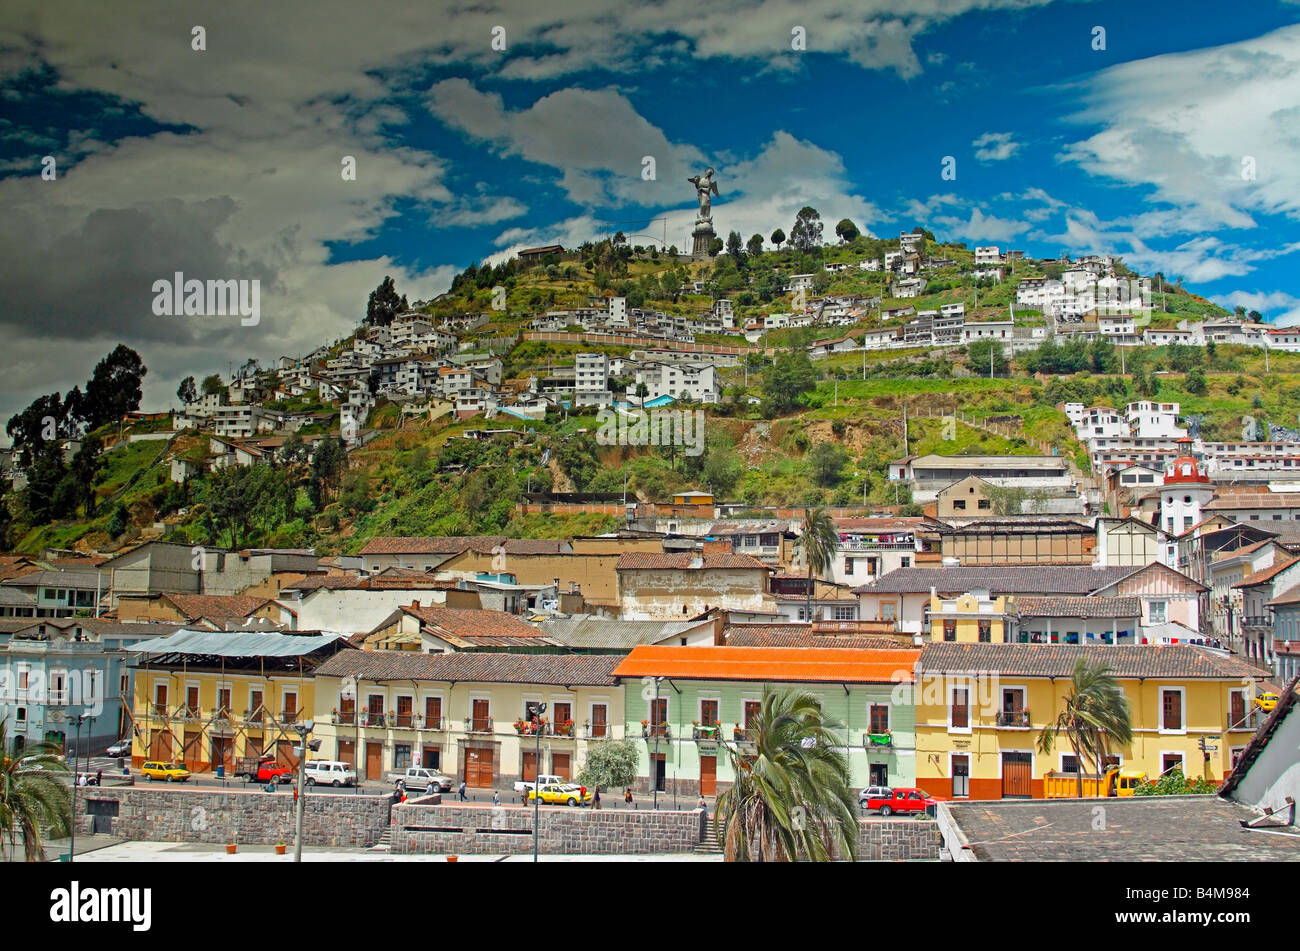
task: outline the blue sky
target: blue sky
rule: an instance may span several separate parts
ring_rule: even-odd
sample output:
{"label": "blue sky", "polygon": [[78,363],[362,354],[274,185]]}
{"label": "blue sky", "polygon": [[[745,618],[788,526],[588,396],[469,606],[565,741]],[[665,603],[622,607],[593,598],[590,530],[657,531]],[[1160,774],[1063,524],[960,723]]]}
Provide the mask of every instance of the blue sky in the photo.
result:
{"label": "blue sky", "polygon": [[[809,203],[832,225],[842,216],[881,236],[922,224],[943,238],[1021,248],[1030,254],[1114,252],[1145,273],[1159,271],[1226,305],[1245,304],[1285,323],[1300,322],[1300,289],[1293,278],[1300,233],[1300,4],[1220,4],[1002,0],[720,0],[704,5],[672,0],[640,5],[592,0],[549,3],[274,3],[77,5],[11,0],[0,14],[0,193],[9,226],[0,235],[0,313],[8,343],[0,358],[6,415],[38,393],[71,387],[120,339],[139,349],[151,369],[145,403],[166,408],[182,375],[221,371],[248,358],[297,354],[348,332],[362,313],[367,292],[389,272],[412,300],[443,291],[455,270],[535,243],[575,243],[620,229],[686,242],[695,203],[685,176],[714,165],[722,193],[713,206],[718,229],[768,235]],[[263,320],[254,328],[223,318],[156,318],[149,309],[152,282],[180,270],[188,277],[260,279]],[[338,175],[343,155],[357,157],[357,181]],[[44,155],[57,159],[58,179],[40,179]],[[191,49],[193,26],[204,26],[207,50]],[[940,178],[943,157],[956,159],[956,180]],[[644,155],[656,159],[656,180],[641,178]],[[806,50],[791,50],[792,28],[805,29]],[[492,27],[504,27],[506,50],[492,49]]]}

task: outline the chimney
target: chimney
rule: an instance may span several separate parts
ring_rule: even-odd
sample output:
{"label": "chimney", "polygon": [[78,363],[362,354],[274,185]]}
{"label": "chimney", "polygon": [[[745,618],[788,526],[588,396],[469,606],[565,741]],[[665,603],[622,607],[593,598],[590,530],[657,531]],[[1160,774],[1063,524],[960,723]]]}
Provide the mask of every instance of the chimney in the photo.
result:
{"label": "chimney", "polygon": [[921,647],[923,643],[922,638],[922,633],[919,631],[913,633],[912,638],[912,643],[914,647]]}
{"label": "chimney", "polygon": [[411,609],[417,611],[420,609],[421,605],[419,600],[414,600],[411,605]]}

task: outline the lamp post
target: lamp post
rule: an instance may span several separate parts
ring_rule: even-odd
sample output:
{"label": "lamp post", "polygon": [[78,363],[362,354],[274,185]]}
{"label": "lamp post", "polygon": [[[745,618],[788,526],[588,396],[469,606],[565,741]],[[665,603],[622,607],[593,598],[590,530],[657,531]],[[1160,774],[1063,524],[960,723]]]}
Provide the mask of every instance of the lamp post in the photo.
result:
{"label": "lamp post", "polygon": [[73,862],[75,858],[75,841],[76,819],[77,791],[80,754],[80,731],[83,722],[91,717],[87,714],[83,713],[76,716],[76,746],[74,750],[72,789],[72,808],[70,830],[70,839],[69,862]]}
{"label": "lamp post", "polygon": [[654,733],[655,743],[654,759],[651,765],[653,809],[657,810],[657,802],[658,784],[659,742],[660,724],[655,721],[659,707],[659,687],[662,677],[655,677],[655,703],[651,715],[651,728]]}
{"label": "lamp post", "polygon": [[[308,721],[295,723],[294,727],[300,738],[300,744],[297,750],[299,757],[299,762],[297,782],[295,833],[295,845],[294,862],[301,862],[302,838],[305,799],[304,786],[305,764],[309,747],[307,738],[314,728],[314,721]],[[319,741],[310,741],[315,744],[315,748],[319,748]]]}
{"label": "lamp post", "polygon": [[533,795],[534,801],[534,826],[533,830],[534,846],[534,862],[539,862],[539,848],[540,830],[539,826],[540,810],[540,766],[541,762],[540,749],[540,744],[542,724],[541,722],[542,716],[547,710],[546,702],[541,702],[536,706],[533,719],[536,742]]}

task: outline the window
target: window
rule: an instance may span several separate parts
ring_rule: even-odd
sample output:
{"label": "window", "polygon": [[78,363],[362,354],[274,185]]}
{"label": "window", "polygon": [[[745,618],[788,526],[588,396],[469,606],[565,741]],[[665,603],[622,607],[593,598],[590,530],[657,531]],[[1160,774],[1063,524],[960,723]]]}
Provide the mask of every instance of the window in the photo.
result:
{"label": "window", "polygon": [[900,558],[900,567],[906,568],[911,566],[911,560],[910,556],[904,556]]}
{"label": "window", "polygon": [[969,691],[967,687],[953,687],[951,695],[950,718],[950,729],[969,730]]}
{"label": "window", "polygon": [[715,699],[700,699],[700,722],[702,726],[713,726],[718,723],[719,705],[719,700]]}
{"label": "window", "polygon": [[954,510],[964,511],[966,507],[965,500],[959,499],[953,501],[953,506]]}
{"label": "window", "polygon": [[396,770],[403,770],[411,767],[411,760],[412,748],[410,744],[395,744],[394,749],[393,768]]}
{"label": "window", "polygon": [[608,735],[608,705],[603,703],[593,703],[591,707],[590,732],[591,737],[603,737]]}
{"label": "window", "polygon": [[856,620],[857,614],[856,606],[852,605],[835,605],[832,612],[834,620]]}
{"label": "window", "polygon": [[980,643],[991,643],[991,621],[987,619],[980,619],[978,622],[978,638]]}
{"label": "window", "polygon": [[396,714],[397,718],[396,725],[400,727],[410,728],[413,724],[413,697],[409,696],[398,696],[396,699]]}
{"label": "window", "polygon": [[1167,773],[1175,769],[1183,771],[1184,758],[1182,753],[1163,753],[1161,761],[1162,773]]}
{"label": "window", "polygon": [[943,635],[944,641],[956,641],[956,621],[952,619],[945,619],[943,622]]}
{"label": "window", "polygon": [[1065,773],[1079,773],[1079,762],[1077,757],[1073,754],[1062,754],[1061,761],[1061,771]]}
{"label": "window", "polygon": [[896,602],[888,601],[890,602],[882,602],[880,609],[880,615],[882,620],[895,620],[896,616]]}
{"label": "window", "polygon": [[890,708],[888,704],[878,704],[874,703],[869,705],[869,732],[875,734],[888,733],[890,728]]}
{"label": "window", "polygon": [[978,510],[988,510],[991,508],[991,504],[989,500],[985,499],[979,499],[978,502]]}
{"label": "window", "polygon": [[424,725],[426,729],[440,729],[442,717],[442,697],[427,697],[425,702]]}
{"label": "window", "polygon": [[761,709],[761,702],[756,700],[748,700],[744,702],[743,713],[744,728],[747,730],[755,725]]}
{"label": "window", "polygon": [[27,719],[27,711],[26,707],[15,707],[15,719],[17,723],[25,723]]}
{"label": "window", "polygon": [[1151,624],[1164,623],[1167,621],[1167,602],[1163,601],[1152,601],[1149,605],[1149,620]]}
{"label": "window", "polygon": [[855,572],[854,558],[846,558],[844,561],[844,573],[847,575],[851,575]]}
{"label": "window", "polygon": [[1185,728],[1183,712],[1183,691],[1179,688],[1163,688],[1161,692],[1161,732],[1183,732]]}

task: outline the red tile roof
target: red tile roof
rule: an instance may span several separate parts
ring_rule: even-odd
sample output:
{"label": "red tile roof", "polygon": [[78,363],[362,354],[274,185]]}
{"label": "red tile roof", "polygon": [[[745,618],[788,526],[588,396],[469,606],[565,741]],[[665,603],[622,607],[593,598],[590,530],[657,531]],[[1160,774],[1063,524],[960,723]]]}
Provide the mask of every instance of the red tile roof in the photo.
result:
{"label": "red tile roof", "polygon": [[1233,585],[1232,588],[1244,588],[1269,581],[1279,573],[1297,563],[1300,558],[1290,558],[1255,572],[1248,576],[1244,580]]}
{"label": "red tile roof", "polygon": [[238,595],[225,596],[220,595],[164,594],[163,598],[171,603],[187,621],[202,618],[242,618],[252,613],[264,605],[269,603],[271,599]]}
{"label": "red tile roof", "polygon": [[401,611],[416,618],[433,633],[443,633],[458,637],[504,637],[538,638],[544,636],[538,629],[505,612],[481,609],[455,609],[438,606],[404,606]]}
{"label": "red tile roof", "polygon": [[568,687],[583,686],[615,686],[617,682],[611,672],[621,659],[621,655],[599,654],[584,655],[564,654],[457,653],[429,655],[406,651],[377,651],[343,650],[315,670],[315,677],[335,677],[354,676],[364,681],[420,681],[540,684]]}
{"label": "red tile roof", "polygon": [[737,553],[712,553],[702,554],[686,552],[680,553],[624,552],[615,564],[615,570],[693,570],[750,569],[767,571],[770,567],[749,555]]}
{"label": "red tile roof", "polygon": [[826,648],[717,647],[675,647],[637,646],[612,672],[619,677],[665,676],[678,679],[780,682],[875,683],[912,683],[914,665],[922,653],[918,649],[866,650]]}

